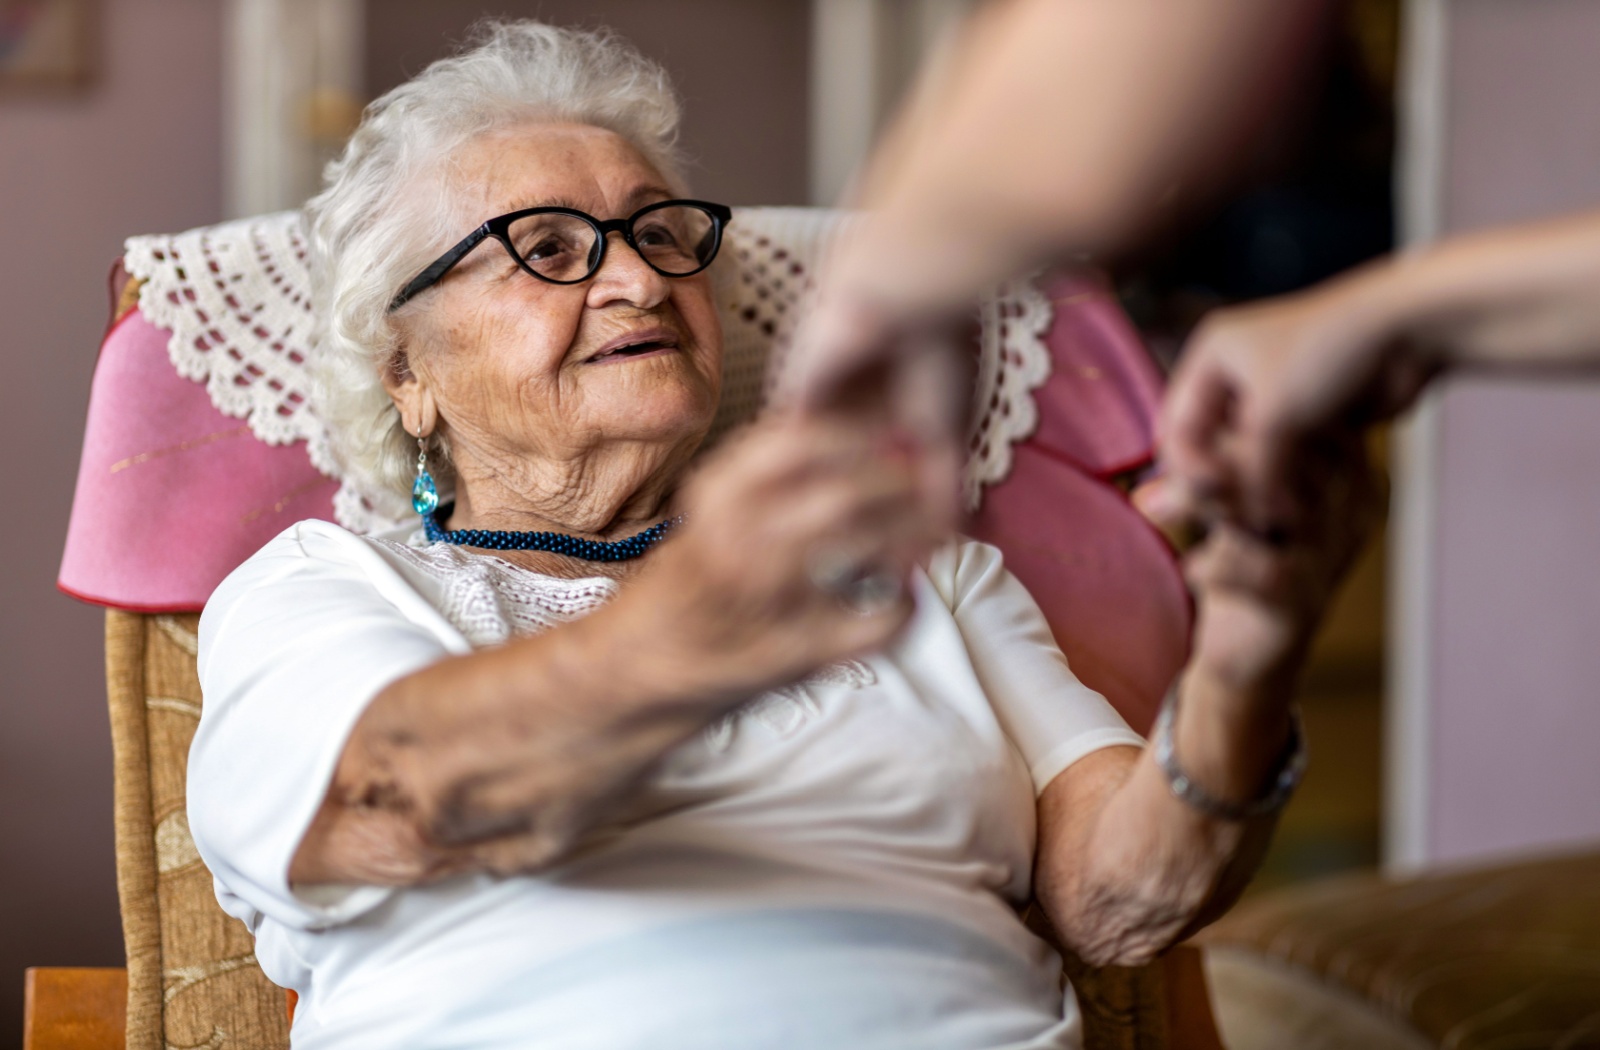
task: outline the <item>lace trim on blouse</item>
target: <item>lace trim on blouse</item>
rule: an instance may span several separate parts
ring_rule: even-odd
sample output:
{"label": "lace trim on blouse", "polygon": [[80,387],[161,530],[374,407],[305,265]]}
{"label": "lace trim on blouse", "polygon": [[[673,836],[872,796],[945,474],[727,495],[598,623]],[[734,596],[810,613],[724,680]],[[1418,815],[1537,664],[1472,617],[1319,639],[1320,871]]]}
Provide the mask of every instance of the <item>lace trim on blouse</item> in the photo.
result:
{"label": "lace trim on blouse", "polygon": [[[619,589],[616,581],[603,577],[567,579],[545,575],[490,555],[470,552],[460,547],[436,542],[424,546],[373,538],[375,542],[442,584],[438,609],[475,648],[502,644],[514,637],[532,635],[586,616],[613,598]],[[724,751],[732,745],[737,729],[751,720],[781,738],[794,734],[809,718],[820,713],[820,693],[835,689],[857,689],[877,683],[876,673],[864,662],[849,660],[824,667],[800,681],[759,696],[705,728],[702,738],[714,751]]]}

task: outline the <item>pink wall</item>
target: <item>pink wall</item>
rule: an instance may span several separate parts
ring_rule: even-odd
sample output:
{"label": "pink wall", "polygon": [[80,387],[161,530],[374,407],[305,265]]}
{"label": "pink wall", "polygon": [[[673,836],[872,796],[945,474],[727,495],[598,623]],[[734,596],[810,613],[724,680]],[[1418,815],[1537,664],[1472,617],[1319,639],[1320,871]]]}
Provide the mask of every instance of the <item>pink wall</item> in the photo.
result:
{"label": "pink wall", "polygon": [[[1593,382],[1476,380],[1454,384],[1441,403],[1432,604],[1428,855],[1436,862],[1451,862],[1600,840],[1600,577],[1600,384]],[[1458,0],[1450,5],[1447,141],[1443,209],[1445,231],[1458,231],[1600,205],[1600,122],[1593,116],[1600,93],[1600,5],[1584,0]]]}
{"label": "pink wall", "polygon": [[1600,689],[1600,392],[1593,385],[1475,380],[1453,388],[1442,407],[1439,478],[1440,526],[1436,556],[1434,755],[1435,793],[1430,846],[1440,863],[1600,840]]}
{"label": "pink wall", "polygon": [[1539,217],[1600,205],[1600,121],[1593,118],[1600,84],[1600,7],[1590,0],[1456,0],[1452,3],[1448,81],[1449,105],[1444,216],[1446,229],[1461,230]]}
{"label": "pink wall", "polygon": [[220,9],[218,0],[103,0],[103,59],[97,84],[78,95],[49,97],[0,97],[0,360],[6,380],[0,411],[0,465],[8,497],[0,521],[0,668],[0,931],[0,1047],[15,1046],[20,1034],[22,968],[34,964],[121,965],[122,954],[113,869],[110,752],[104,697],[100,612],[60,595],[53,587],[76,470],[88,382],[107,309],[105,276],[127,234],[182,228],[218,219],[220,207]]}

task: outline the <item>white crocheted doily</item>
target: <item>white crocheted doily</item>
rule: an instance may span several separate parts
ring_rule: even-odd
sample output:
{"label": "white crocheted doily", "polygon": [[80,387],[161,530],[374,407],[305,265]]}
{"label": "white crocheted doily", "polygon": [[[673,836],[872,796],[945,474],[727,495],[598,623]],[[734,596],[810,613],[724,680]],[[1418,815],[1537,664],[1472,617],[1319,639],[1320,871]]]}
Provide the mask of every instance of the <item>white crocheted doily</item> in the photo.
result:
{"label": "white crocheted doily", "polygon": [[[171,332],[169,356],[180,375],[205,385],[212,403],[224,414],[246,421],[258,439],[274,446],[304,440],[313,466],[341,483],[334,510],[342,526],[365,533],[392,524],[372,513],[373,501],[339,471],[312,401],[307,361],[315,352],[307,245],[299,212],[284,212],[167,235],[130,238],[123,263],[132,276],[143,280],[139,307],[148,321]],[[812,208],[749,208],[736,210],[718,266],[718,290],[725,340],[724,391],[714,434],[755,416],[766,399],[772,363],[781,357],[827,245],[851,220],[846,213]],[[1043,338],[1052,321],[1052,305],[1031,279],[1007,284],[981,302],[981,346],[965,485],[969,506],[976,506],[983,487],[1002,480],[1010,470],[1011,446],[1031,434],[1038,421],[1032,393],[1050,374],[1051,359]]]}

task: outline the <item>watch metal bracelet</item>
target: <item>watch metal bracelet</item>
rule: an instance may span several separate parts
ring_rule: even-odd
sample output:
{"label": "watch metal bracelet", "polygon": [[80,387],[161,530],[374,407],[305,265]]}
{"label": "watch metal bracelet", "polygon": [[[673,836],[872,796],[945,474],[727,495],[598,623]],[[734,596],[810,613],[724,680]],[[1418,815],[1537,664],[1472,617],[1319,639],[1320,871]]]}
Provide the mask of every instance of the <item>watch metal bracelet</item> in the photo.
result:
{"label": "watch metal bracelet", "polygon": [[1177,761],[1173,731],[1177,705],[1177,686],[1173,687],[1163,704],[1152,733],[1154,757],[1175,797],[1207,815],[1221,820],[1240,821],[1277,812],[1285,806],[1303,777],[1308,756],[1302,719],[1297,705],[1289,707],[1290,735],[1277,774],[1267,792],[1258,798],[1240,803],[1229,802],[1212,796],[1183,771]]}

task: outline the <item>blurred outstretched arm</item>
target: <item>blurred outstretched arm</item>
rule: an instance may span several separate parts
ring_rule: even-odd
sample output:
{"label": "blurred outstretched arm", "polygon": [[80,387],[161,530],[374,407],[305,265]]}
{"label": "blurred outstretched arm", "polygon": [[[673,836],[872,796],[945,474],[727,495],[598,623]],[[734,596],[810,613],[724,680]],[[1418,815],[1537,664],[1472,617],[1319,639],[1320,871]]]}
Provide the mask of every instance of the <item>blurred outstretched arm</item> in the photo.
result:
{"label": "blurred outstretched arm", "polygon": [[1165,496],[1174,517],[1229,518],[1262,532],[1298,529],[1309,514],[1292,481],[1310,448],[1345,430],[1391,417],[1411,405],[1431,378],[1451,368],[1584,369],[1600,368],[1600,216],[1598,212],[1555,221],[1469,235],[1423,251],[1386,258],[1303,292],[1212,313],[1191,339],[1172,382],[1163,416],[1162,455],[1170,476]]}
{"label": "blurred outstretched arm", "polygon": [[[801,403],[820,408],[840,398],[862,376],[907,368],[940,340],[925,338],[927,328],[966,308],[980,291],[1006,277],[1053,258],[1120,250],[1219,177],[1279,100],[1319,22],[1324,0],[1002,0],[982,8],[925,76],[862,176],[852,202],[870,211],[871,220],[834,255],[825,274],[820,302],[802,335],[787,388]],[[890,373],[889,390],[903,383]]]}

